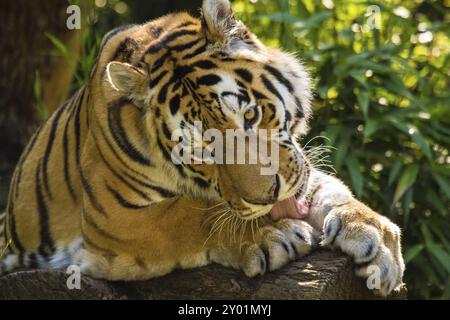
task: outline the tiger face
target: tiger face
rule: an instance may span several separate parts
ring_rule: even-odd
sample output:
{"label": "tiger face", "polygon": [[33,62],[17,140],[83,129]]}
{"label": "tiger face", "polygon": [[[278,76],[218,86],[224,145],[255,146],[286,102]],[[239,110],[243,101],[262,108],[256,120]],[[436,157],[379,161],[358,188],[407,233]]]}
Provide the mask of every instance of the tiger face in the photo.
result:
{"label": "tiger face", "polygon": [[[153,143],[155,152],[161,155],[161,168],[166,174],[166,179],[172,179],[179,193],[226,202],[231,211],[243,219],[252,219],[268,214],[275,203],[301,194],[309,178],[309,165],[296,139],[307,132],[307,121],[310,115],[310,79],[298,60],[294,57],[279,50],[265,47],[232,13],[228,0],[204,0],[202,10],[202,17],[200,21],[191,17],[163,31],[157,28],[158,19],[146,27],[159,35],[141,50],[139,60],[129,63],[113,61],[108,64],[106,70],[107,83],[116,91],[127,94],[131,100],[145,111],[146,130]],[[261,138],[260,131],[264,129],[264,142],[268,147],[272,143],[277,145],[277,171],[271,174],[261,174],[261,169],[268,165],[262,161],[239,163],[171,163],[171,153],[180,141],[173,139],[173,131],[178,130],[193,130],[199,122],[203,131],[214,129],[222,133],[226,144],[223,150],[223,158],[227,158],[231,152],[243,152],[247,161],[253,151],[248,139],[239,151],[237,144],[230,148],[225,133],[230,129]]]}

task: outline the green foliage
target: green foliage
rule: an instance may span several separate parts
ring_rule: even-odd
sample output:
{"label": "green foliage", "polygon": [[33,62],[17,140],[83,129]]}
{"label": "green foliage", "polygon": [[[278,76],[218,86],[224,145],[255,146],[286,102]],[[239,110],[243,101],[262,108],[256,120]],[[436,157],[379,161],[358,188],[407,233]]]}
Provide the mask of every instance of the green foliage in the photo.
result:
{"label": "green foliage", "polygon": [[41,83],[40,78],[40,74],[39,70],[36,70],[35,73],[33,89],[34,91],[34,97],[36,102],[36,106],[40,119],[44,120],[48,118],[48,109],[42,98]]}
{"label": "green foliage", "polygon": [[[411,298],[450,298],[450,221],[449,217],[450,199],[450,100],[449,92],[450,78],[449,12],[442,1],[415,2],[411,1],[387,1],[379,2],[296,0],[237,0],[232,3],[236,13],[266,44],[281,47],[288,51],[296,52],[315,77],[315,116],[312,122],[312,131],[305,141],[319,135],[329,137],[325,144],[338,148],[331,156],[332,163],[338,174],[362,200],[400,225],[403,231],[404,253],[407,265],[406,278]],[[370,5],[377,5],[381,11],[380,29],[370,29],[367,24],[371,18],[368,14]]]}

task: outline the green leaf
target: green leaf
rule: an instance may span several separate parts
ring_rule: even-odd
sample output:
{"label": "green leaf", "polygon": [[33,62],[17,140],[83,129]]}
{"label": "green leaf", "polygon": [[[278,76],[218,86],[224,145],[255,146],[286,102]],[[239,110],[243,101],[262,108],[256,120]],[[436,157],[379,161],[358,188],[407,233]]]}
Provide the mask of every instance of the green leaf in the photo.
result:
{"label": "green leaf", "polygon": [[326,133],[326,137],[329,139],[325,142],[330,145],[335,145],[339,134],[341,132],[342,128],[340,125],[331,125],[327,128]]}
{"label": "green leaf", "polygon": [[411,187],[414,183],[417,177],[418,172],[420,167],[416,164],[412,164],[414,165],[409,165],[403,172],[400,178],[395,191],[393,203],[395,203],[403,196],[407,189]]}
{"label": "green leaf", "polygon": [[407,249],[404,256],[404,260],[405,264],[407,264],[411,261],[423,250],[425,246],[422,244],[417,244]]}
{"label": "green leaf", "polygon": [[432,234],[427,226],[423,221],[420,227],[421,232],[423,237],[425,241],[426,246],[430,245],[430,244],[434,243],[433,237]]}
{"label": "green leaf", "polygon": [[413,134],[411,136],[413,141],[417,143],[421,148],[422,151],[429,160],[432,160],[432,156],[430,147],[428,143],[423,136],[418,130],[419,129],[415,129]]}
{"label": "green leaf", "polygon": [[311,15],[309,11],[303,2],[304,1],[297,1],[297,15],[302,18],[306,18],[310,16]]}
{"label": "green leaf", "polygon": [[39,70],[35,70],[35,74],[34,87],[34,95],[37,101],[41,99],[41,89],[40,78],[40,74]]}
{"label": "green leaf", "polygon": [[403,224],[404,226],[408,226],[411,210],[411,205],[413,198],[413,189],[408,189],[405,194],[403,198]]}
{"label": "green leaf", "polygon": [[363,189],[363,178],[361,173],[359,169],[359,164],[357,159],[353,156],[348,156],[345,162],[349,172],[356,195],[359,197],[361,196]]}
{"label": "green leaf", "polygon": [[347,154],[350,141],[350,137],[349,134],[343,133],[345,134],[341,134],[341,136],[339,140],[339,142],[336,153],[335,168],[337,171],[341,168]]}
{"label": "green leaf", "polygon": [[54,46],[63,56],[67,56],[68,52],[68,48],[66,47],[64,43],[63,43],[57,38],[51,34],[46,32],[45,34],[50,41],[51,41]]}
{"label": "green leaf", "polygon": [[446,179],[441,176],[438,175],[433,172],[432,175],[435,180],[438,184],[443,193],[445,193],[448,199],[450,200],[450,185]]}
{"label": "green leaf", "polygon": [[442,197],[439,197],[437,193],[433,190],[431,189],[429,190],[428,190],[425,196],[426,201],[430,206],[434,208],[443,216],[445,216],[449,214],[449,209],[443,204]]}
{"label": "green leaf", "polygon": [[334,14],[330,11],[324,11],[313,15],[306,19],[298,19],[298,21],[294,23],[294,27],[298,28],[299,29],[307,30],[311,29],[318,28],[327,20],[331,18]]}
{"label": "green leaf", "polygon": [[388,181],[388,185],[391,186],[392,184],[397,178],[400,171],[403,166],[403,161],[400,159],[396,161],[391,168],[389,175]]}
{"label": "green leaf", "polygon": [[412,101],[416,101],[414,97],[411,93],[405,86],[401,80],[401,79],[396,76],[391,76],[391,77],[384,80],[384,82],[383,87],[394,93],[404,97]]}
{"label": "green leaf", "polygon": [[357,96],[357,100],[363,111],[364,117],[367,118],[369,107],[369,92],[366,90],[361,90],[361,91]]}
{"label": "green leaf", "polygon": [[372,136],[379,128],[381,123],[380,122],[380,121],[373,119],[368,119],[365,124],[363,134],[365,140],[366,140]]}
{"label": "green leaf", "polygon": [[434,243],[427,243],[426,246],[427,250],[438,260],[447,271],[449,274],[450,272],[450,255],[445,251],[438,245]]}

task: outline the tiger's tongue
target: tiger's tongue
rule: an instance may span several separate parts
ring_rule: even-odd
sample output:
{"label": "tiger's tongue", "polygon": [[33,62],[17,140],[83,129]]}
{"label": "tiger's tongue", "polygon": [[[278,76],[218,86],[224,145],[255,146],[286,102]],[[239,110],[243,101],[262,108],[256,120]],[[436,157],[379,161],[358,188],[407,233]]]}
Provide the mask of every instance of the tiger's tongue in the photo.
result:
{"label": "tiger's tongue", "polygon": [[309,206],[305,198],[298,200],[293,196],[280,202],[276,203],[270,212],[271,218],[276,221],[282,218],[288,218],[301,219],[307,217],[309,212]]}

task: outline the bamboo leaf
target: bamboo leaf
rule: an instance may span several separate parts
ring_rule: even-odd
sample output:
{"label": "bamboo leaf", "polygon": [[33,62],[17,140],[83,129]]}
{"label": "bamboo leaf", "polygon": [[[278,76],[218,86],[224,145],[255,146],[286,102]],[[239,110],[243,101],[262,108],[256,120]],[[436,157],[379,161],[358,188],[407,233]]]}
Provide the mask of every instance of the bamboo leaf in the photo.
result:
{"label": "bamboo leaf", "polygon": [[440,176],[433,172],[432,175],[435,180],[438,184],[443,193],[445,193],[448,199],[450,199],[450,185],[448,181],[444,178],[441,176]]}
{"label": "bamboo leaf", "polygon": [[51,42],[54,46],[63,56],[67,56],[68,54],[68,49],[64,43],[62,42],[56,37],[49,33],[45,33],[46,36]]}
{"label": "bamboo leaf", "polygon": [[403,161],[399,159],[399,160],[396,161],[391,168],[389,175],[388,181],[388,185],[391,186],[393,182],[397,179],[399,173],[403,166]]}
{"label": "bamboo leaf", "polygon": [[357,100],[363,111],[364,117],[367,118],[369,107],[369,92],[366,90],[362,90],[357,96]]}
{"label": "bamboo leaf", "polygon": [[414,183],[417,177],[417,175],[419,170],[419,166],[416,164],[412,164],[414,165],[409,165],[403,172],[400,178],[395,191],[393,203],[396,203],[404,194]]}
{"label": "bamboo leaf", "polygon": [[361,173],[359,169],[359,164],[357,159],[353,156],[348,156],[345,162],[349,172],[356,195],[359,197],[361,196],[363,189],[363,178]]}
{"label": "bamboo leaf", "polygon": [[404,260],[405,264],[407,264],[413,260],[424,248],[425,246],[422,244],[417,244],[407,249],[404,256]]}
{"label": "bamboo leaf", "polygon": [[427,250],[439,261],[446,270],[449,274],[450,272],[450,255],[446,252],[438,245],[434,243],[428,243],[426,246]]}

